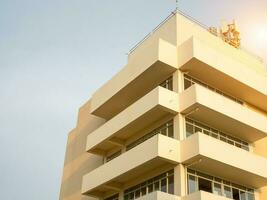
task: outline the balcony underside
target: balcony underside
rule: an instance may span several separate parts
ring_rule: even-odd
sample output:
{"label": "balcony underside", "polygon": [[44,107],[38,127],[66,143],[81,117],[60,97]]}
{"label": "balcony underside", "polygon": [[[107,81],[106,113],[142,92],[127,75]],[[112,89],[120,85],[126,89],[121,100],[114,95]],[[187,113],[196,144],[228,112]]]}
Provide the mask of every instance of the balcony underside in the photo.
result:
{"label": "balcony underside", "polygon": [[171,76],[174,71],[177,70],[177,51],[176,47],[163,40],[159,40],[155,41],[150,45],[140,51],[136,51],[134,56],[129,59],[127,66],[120,71],[114,78],[109,81],[94,94],[92,98],[91,106],[92,114],[106,119],[110,119],[150,91],[170,76]]}

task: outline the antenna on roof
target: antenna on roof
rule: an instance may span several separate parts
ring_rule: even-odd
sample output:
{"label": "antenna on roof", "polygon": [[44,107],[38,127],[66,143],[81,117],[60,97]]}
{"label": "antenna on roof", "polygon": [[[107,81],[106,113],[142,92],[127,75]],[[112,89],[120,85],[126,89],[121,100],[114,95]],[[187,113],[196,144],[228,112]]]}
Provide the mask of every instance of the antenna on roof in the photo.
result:
{"label": "antenna on roof", "polygon": [[178,0],[176,0],[176,11],[178,11]]}

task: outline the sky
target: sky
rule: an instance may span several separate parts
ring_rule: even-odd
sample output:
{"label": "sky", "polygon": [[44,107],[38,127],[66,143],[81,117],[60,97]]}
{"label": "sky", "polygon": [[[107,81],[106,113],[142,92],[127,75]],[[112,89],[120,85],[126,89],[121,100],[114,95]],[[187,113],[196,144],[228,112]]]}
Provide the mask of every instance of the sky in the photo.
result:
{"label": "sky", "polygon": [[[95,90],[108,80],[126,64],[127,58],[126,53],[170,13],[175,7],[175,0],[102,0],[0,0],[0,146],[0,187],[1,199],[10,200],[18,199],[23,200],[58,200],[68,132],[75,127],[78,108],[89,99]],[[261,0],[179,0],[179,8],[199,21],[209,26],[218,26],[222,19],[230,21],[236,19],[241,31],[242,45],[267,60],[267,0]]]}

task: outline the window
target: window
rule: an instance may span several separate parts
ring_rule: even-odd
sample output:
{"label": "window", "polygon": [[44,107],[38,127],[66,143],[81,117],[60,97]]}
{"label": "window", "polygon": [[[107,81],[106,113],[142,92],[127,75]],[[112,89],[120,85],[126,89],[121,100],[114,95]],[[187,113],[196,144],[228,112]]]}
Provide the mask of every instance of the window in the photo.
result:
{"label": "window", "polygon": [[197,191],[198,191],[197,184],[197,178],[196,177],[192,175],[188,175],[188,190],[189,194],[193,193]]}
{"label": "window", "polygon": [[108,162],[117,157],[120,155],[121,155],[121,150],[118,151],[106,157],[106,162]]}
{"label": "window", "polygon": [[251,200],[255,200],[254,194],[252,193],[247,193],[247,197],[249,197],[246,199]]}
{"label": "window", "polygon": [[186,137],[188,137],[193,134],[194,134],[193,128],[194,128],[192,124],[186,123]]}
{"label": "window", "polygon": [[238,190],[234,188],[232,190],[233,195],[233,199],[236,200],[240,200],[239,194],[239,190]]}
{"label": "window", "polygon": [[240,200],[246,200],[246,192],[245,191],[241,191],[240,189],[239,193],[240,191],[239,197],[240,195]]}
{"label": "window", "polygon": [[130,150],[131,149],[140,144],[149,139],[155,135],[160,134],[173,138],[174,135],[173,130],[173,122],[172,120],[168,122],[155,129],[147,134],[143,136],[126,146],[126,151]]}
{"label": "window", "polygon": [[187,169],[188,194],[190,194],[200,190],[216,194],[217,195],[224,196],[231,199],[238,200],[255,200],[254,194],[254,190],[249,188],[232,183],[228,181],[199,172],[196,171],[191,169]]}
{"label": "window", "polygon": [[246,142],[239,139],[226,134],[210,127],[194,120],[187,118],[186,119],[186,137],[188,137],[193,134],[199,132],[200,132],[220,140],[229,144],[245,150],[248,151],[249,151],[249,144]]}
{"label": "window", "polygon": [[161,191],[163,192],[167,192],[167,179],[165,178],[161,180]]}
{"label": "window", "polygon": [[232,198],[232,194],[231,187],[228,186],[224,186],[224,196],[228,198]]}
{"label": "window", "polygon": [[172,91],[173,89],[173,81],[172,76],[170,77],[161,83],[160,86]]}
{"label": "window", "polygon": [[227,98],[233,101],[234,101],[239,104],[243,105],[243,102],[240,100],[225,93],[206,84],[188,75],[184,74],[184,88],[185,90],[191,86],[195,84],[198,84],[203,86]]}
{"label": "window", "polygon": [[124,191],[124,200],[131,200],[136,199],[138,198],[154,191],[160,191],[165,192],[170,194],[174,194],[174,174],[173,176],[174,171],[172,170],[169,171],[164,173],[158,176],[157,176],[130,188]]}
{"label": "window", "polygon": [[119,198],[119,194],[116,194],[112,196],[104,199],[105,200],[118,200]]}
{"label": "window", "polygon": [[198,179],[198,184],[199,190],[200,190],[212,193],[212,182],[209,180],[201,178]]}
{"label": "window", "polygon": [[218,195],[222,195],[222,185],[219,183],[214,182],[213,185],[213,193]]}
{"label": "window", "polygon": [[174,176],[170,176],[168,179],[168,189],[170,194],[174,194]]}

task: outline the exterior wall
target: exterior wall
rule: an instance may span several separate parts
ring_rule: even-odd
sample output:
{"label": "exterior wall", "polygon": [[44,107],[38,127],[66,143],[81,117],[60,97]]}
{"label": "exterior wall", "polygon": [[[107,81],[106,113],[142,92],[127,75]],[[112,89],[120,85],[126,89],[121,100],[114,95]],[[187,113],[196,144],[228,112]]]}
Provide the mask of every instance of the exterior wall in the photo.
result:
{"label": "exterior wall", "polygon": [[85,150],[86,142],[87,135],[94,130],[104,123],[104,120],[94,116],[88,114],[90,110],[90,101],[82,107],[81,106],[78,117],[77,127],[70,132],[68,138],[66,149],[65,160],[59,200],[93,200],[94,198],[89,197],[81,195],[82,178],[85,174],[98,167],[103,163],[103,158],[99,156],[87,153]]}

